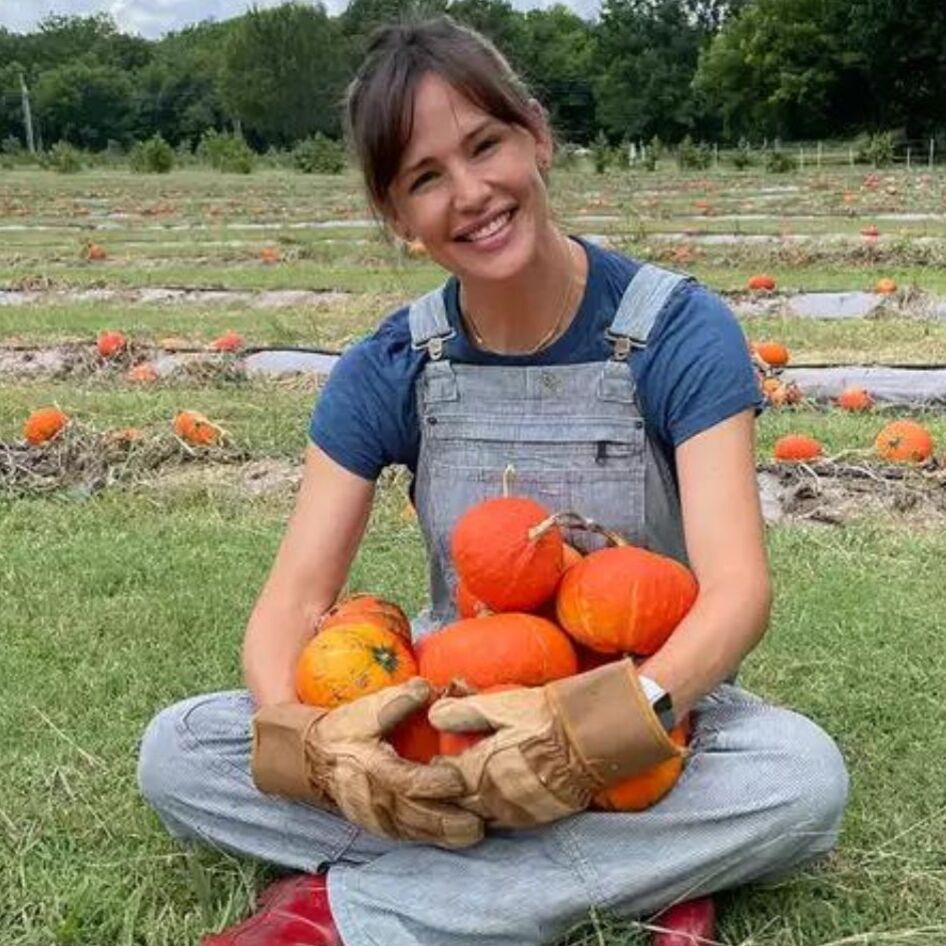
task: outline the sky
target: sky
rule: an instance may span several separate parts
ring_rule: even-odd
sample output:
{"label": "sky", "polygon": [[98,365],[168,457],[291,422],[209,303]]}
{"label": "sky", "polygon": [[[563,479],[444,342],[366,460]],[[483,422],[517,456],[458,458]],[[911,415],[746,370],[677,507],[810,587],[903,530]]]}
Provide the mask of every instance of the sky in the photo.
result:
{"label": "sky", "polygon": [[[148,38],[155,38],[166,32],[206,19],[222,20],[241,14],[250,4],[250,0],[0,0],[0,26],[19,32],[29,32],[41,20],[50,14],[83,15],[101,12],[109,13],[122,31],[141,35]],[[597,7],[597,0],[563,0],[581,15],[591,15]],[[549,6],[553,0],[512,0],[513,6],[522,9]],[[347,0],[324,0],[327,10],[335,15],[346,5]],[[256,7],[274,7],[285,0],[256,0]]]}

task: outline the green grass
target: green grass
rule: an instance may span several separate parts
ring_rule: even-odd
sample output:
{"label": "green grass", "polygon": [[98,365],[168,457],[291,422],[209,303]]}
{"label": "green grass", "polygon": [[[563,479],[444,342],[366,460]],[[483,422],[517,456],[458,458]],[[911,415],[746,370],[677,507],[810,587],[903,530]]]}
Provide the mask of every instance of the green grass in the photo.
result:
{"label": "green grass", "polygon": [[[284,500],[237,501],[205,492],[129,495],[115,492],[87,502],[18,502],[0,507],[0,542],[5,552],[0,584],[5,691],[0,713],[4,764],[0,774],[5,855],[0,862],[0,940],[7,946],[178,946],[237,918],[247,906],[249,890],[262,881],[258,867],[215,853],[187,859],[136,795],[134,775],[137,739],[154,710],[187,694],[239,685],[238,654],[243,624],[271,561],[287,510]],[[938,760],[946,750],[946,651],[942,648],[939,601],[928,590],[943,583],[946,536],[936,533],[909,535],[865,522],[839,530],[786,526],[769,535],[777,595],[771,631],[744,667],[744,685],[811,715],[839,740],[851,768],[853,793],[840,848],[828,864],[807,869],[770,888],[744,890],[723,897],[722,941],[757,946],[814,946],[853,937],[850,943],[939,944],[944,940],[946,820]],[[352,586],[390,595],[412,611],[420,605],[425,581],[422,547],[414,526],[401,517],[402,489],[385,489],[352,575]],[[632,926],[605,921],[575,932],[569,941],[590,946],[628,946],[639,941]],[[938,931],[918,937],[904,931],[927,926]]]}

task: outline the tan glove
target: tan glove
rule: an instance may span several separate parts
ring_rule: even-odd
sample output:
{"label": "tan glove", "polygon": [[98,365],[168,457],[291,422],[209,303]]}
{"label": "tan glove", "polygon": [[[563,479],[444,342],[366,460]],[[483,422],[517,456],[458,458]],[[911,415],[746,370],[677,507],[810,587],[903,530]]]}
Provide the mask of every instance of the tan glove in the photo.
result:
{"label": "tan glove", "polygon": [[252,777],[260,791],[282,795],[326,807],[334,803],[347,819],[369,831],[390,838],[425,842],[456,849],[474,844],[483,837],[483,822],[477,815],[447,801],[465,794],[464,778],[453,768],[441,763],[421,765],[400,758],[383,737],[401,720],[427,704],[431,691],[427,682],[419,677],[359,699],[331,711],[299,703],[278,704],[260,709],[253,718]]}
{"label": "tan glove", "polygon": [[460,803],[495,826],[524,827],[551,822],[587,808],[595,792],[684,751],[672,743],[641,689],[633,662],[624,659],[541,687],[439,700],[431,709],[428,717],[438,729],[456,732],[495,730],[494,734],[456,756],[445,759],[462,773],[469,793]]}

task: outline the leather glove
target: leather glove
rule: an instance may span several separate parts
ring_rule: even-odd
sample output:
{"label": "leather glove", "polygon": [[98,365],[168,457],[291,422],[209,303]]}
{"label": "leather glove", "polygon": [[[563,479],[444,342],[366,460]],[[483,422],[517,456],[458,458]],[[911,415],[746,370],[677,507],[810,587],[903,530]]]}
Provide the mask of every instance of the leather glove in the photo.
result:
{"label": "leather glove", "polygon": [[477,843],[483,836],[483,822],[476,814],[448,802],[464,794],[466,786],[460,773],[443,763],[421,765],[402,759],[383,738],[399,721],[427,705],[432,690],[426,681],[418,677],[330,710],[299,703],[284,703],[261,708],[253,717],[252,777],[259,790],[328,807],[334,803],[346,818],[370,832],[391,838],[426,842],[450,848],[461,848]]}
{"label": "leather glove", "polygon": [[468,790],[461,804],[498,827],[528,827],[553,821],[586,809],[596,792],[682,752],[669,738],[641,688],[632,660],[626,659],[536,688],[523,688],[489,694],[441,699],[430,709],[429,719],[438,729],[455,732],[496,731],[457,756],[445,760],[461,771]]}

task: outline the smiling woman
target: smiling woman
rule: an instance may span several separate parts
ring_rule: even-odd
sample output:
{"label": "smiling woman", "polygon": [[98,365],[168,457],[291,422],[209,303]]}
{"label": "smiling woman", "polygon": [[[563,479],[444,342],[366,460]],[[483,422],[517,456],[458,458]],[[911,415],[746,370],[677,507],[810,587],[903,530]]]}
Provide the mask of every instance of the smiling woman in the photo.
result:
{"label": "smiling woman", "polygon": [[[634,916],[662,911],[659,926],[714,939],[712,892],[790,869],[833,847],[846,799],[846,770],[834,742],[813,723],[731,684],[741,661],[760,639],[768,622],[770,590],[754,464],[752,423],[762,400],[741,330],[724,303],[694,281],[561,233],[548,210],[547,175],[554,141],[543,111],[487,40],[443,17],[381,30],[348,94],[349,127],[371,200],[384,223],[403,238],[420,239],[449,276],[444,285],[400,308],[340,359],[315,406],[302,488],[279,553],[245,632],[244,665],[248,692],[205,695],[170,707],[153,719],[142,744],[141,787],[179,838],[204,841],[316,875],[285,880],[265,895],[258,915],[206,941],[209,946],[369,946],[523,946],[551,941],[594,907]],[[556,510],[573,509],[644,547],[687,564],[697,583],[693,604],[663,645],[640,665],[621,657],[542,686],[447,699],[419,678],[331,710],[299,704],[292,685],[295,660],[343,585],[369,519],[378,474],[391,463],[406,464],[414,477],[412,495],[429,557],[430,606],[411,622],[415,639],[456,620],[457,577],[450,551],[454,527],[469,507],[499,493],[511,463],[516,493]],[[638,813],[586,811],[596,793],[661,762],[682,759],[667,730],[689,719],[692,734],[685,770],[673,789],[652,808]],[[460,754],[421,765],[398,758],[382,736],[394,723],[438,696],[428,718],[441,731],[497,730]],[[567,536],[584,553],[602,544],[594,532]]]}

